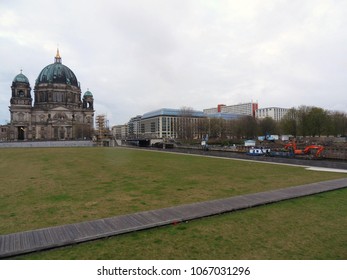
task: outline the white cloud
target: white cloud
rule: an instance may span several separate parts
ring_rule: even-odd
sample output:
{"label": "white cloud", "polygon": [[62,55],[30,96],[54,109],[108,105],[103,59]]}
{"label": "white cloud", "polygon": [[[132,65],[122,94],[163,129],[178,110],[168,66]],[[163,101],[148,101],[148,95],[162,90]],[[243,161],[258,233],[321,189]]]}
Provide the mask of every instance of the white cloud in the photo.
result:
{"label": "white cloud", "polygon": [[81,1],[13,0],[0,3],[0,59],[2,67],[0,71],[0,121],[9,119],[8,107],[11,81],[21,68],[30,80],[32,88],[41,69],[52,62],[58,44],[65,65],[72,69],[81,83],[82,91],[89,89],[94,93],[96,113],[106,113],[112,125],[126,122],[130,117],[162,107],[177,107],[188,106],[197,109],[215,107],[218,103],[231,104],[258,100],[260,107],[273,106],[287,107],[305,105],[321,106],[328,109],[345,110],[346,67],[347,63],[345,52],[347,38],[345,34],[347,2],[336,0],[304,1],[290,0],[182,1],[151,0],[147,1],[123,0]]}

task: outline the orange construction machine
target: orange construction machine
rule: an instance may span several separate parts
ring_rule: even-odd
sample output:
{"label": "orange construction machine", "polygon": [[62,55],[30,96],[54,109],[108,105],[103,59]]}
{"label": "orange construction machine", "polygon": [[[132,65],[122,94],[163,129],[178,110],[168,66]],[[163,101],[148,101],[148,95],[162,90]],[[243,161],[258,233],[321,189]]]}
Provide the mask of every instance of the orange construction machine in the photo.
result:
{"label": "orange construction machine", "polygon": [[[286,144],[284,147],[284,149],[293,149],[295,155],[312,155],[316,158],[320,157],[322,152],[324,149],[324,147],[320,145],[310,145],[306,147],[302,150],[303,149],[297,149],[296,143],[294,142],[293,142]],[[312,153],[312,151],[317,151],[314,153]]]}

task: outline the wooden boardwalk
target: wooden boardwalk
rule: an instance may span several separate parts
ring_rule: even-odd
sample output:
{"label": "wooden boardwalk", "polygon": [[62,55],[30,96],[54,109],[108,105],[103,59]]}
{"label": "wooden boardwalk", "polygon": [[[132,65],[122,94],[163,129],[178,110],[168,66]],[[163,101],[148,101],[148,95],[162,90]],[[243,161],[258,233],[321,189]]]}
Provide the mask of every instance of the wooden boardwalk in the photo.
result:
{"label": "wooden boardwalk", "polygon": [[27,253],[59,247],[102,238],[171,224],[243,209],[290,199],[314,194],[338,189],[347,187],[347,178],[322,182],[263,192],[232,197],[224,199],[202,202],[148,211],[102,219],[84,222],[15,233],[4,235],[0,235],[0,258],[5,258]]}

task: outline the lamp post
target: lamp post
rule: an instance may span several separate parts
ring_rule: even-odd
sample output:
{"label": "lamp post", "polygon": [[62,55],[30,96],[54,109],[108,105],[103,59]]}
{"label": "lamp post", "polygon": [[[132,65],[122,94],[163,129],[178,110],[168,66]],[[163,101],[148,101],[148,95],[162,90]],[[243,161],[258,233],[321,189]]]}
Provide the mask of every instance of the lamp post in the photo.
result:
{"label": "lamp post", "polygon": [[74,125],[75,115],[73,111],[71,122],[71,139],[74,140],[74,136],[73,129],[74,131],[74,127],[73,123]]}

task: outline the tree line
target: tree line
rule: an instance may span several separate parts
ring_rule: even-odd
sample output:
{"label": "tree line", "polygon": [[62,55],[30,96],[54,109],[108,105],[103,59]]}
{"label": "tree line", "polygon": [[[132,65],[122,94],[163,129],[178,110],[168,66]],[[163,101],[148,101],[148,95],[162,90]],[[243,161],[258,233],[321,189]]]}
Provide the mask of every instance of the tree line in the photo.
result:
{"label": "tree line", "polygon": [[[335,111],[324,110],[323,108],[308,106],[301,106],[297,108],[291,108],[285,116],[278,122],[269,117],[262,119],[256,119],[251,116],[247,116],[233,120],[227,120],[220,118],[206,118],[200,119],[193,124],[189,122],[180,127],[180,135],[185,137],[179,137],[187,140],[194,138],[203,138],[207,133],[210,139],[240,139],[244,138],[251,139],[261,135],[271,134],[272,135],[291,135],[295,137],[300,136],[347,136],[347,117],[346,113]],[[189,118],[189,111],[185,108],[184,113],[185,119]]]}
{"label": "tree line", "polygon": [[285,116],[280,123],[280,131],[285,132],[282,134],[290,134],[294,136],[320,136],[324,135],[329,136],[345,136],[347,131],[347,117],[346,113],[335,111],[324,110],[323,108],[316,107],[302,106],[298,107],[300,108],[291,108]]}

